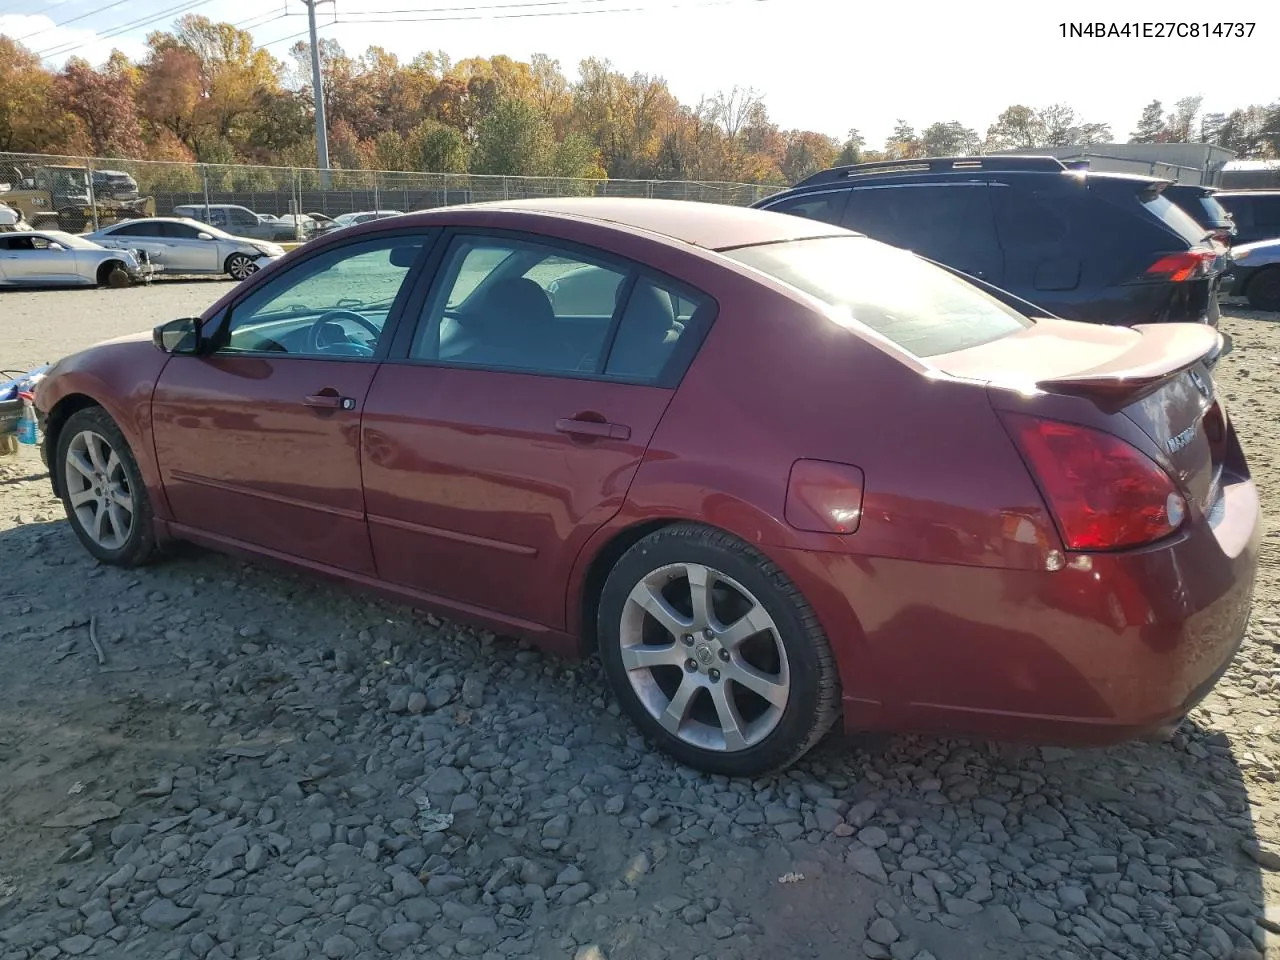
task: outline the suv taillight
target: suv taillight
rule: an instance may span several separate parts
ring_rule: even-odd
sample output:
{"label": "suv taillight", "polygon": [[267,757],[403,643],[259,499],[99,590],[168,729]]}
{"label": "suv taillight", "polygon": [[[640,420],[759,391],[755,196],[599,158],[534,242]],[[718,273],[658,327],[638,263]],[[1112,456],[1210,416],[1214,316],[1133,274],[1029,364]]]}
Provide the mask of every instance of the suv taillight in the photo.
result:
{"label": "suv taillight", "polygon": [[1143,279],[1172,282],[1184,282],[1200,278],[1209,274],[1218,254],[1211,250],[1188,251],[1161,256],[1143,273]]}
{"label": "suv taillight", "polygon": [[1001,414],[1041,490],[1067,549],[1086,551],[1118,550],[1154,542],[1175,532],[1187,514],[1187,503],[1169,476],[1159,465],[1133,446],[1112,435],[1086,427],[1019,414]]}

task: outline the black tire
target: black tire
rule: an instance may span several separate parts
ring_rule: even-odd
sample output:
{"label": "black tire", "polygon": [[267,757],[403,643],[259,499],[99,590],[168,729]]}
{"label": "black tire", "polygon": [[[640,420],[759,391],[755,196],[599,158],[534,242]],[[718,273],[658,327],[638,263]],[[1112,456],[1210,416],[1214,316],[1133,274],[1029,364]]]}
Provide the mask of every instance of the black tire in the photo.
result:
{"label": "black tire", "polygon": [[130,286],[132,279],[125,267],[116,260],[105,264],[99,269],[98,282],[100,286],[107,286],[114,289],[120,289]]}
{"label": "black tire", "polygon": [[[58,471],[58,485],[71,528],[89,553],[101,562],[124,567],[139,566],[153,559],[158,552],[154,526],[154,513],[140,470],[124,436],[112,419],[102,408],[94,406],[83,409],[71,415],[58,433],[56,453],[51,468]],[[68,453],[77,437],[86,432],[102,438],[118,456],[125,483],[122,488],[133,504],[131,525],[128,534],[119,544],[103,546],[86,527],[81,515],[72,504],[73,484],[69,476]]]}
{"label": "black tire", "polygon": [[[611,570],[601,594],[597,628],[600,656],[610,683],[622,707],[645,736],[680,763],[714,774],[738,777],[757,777],[790,766],[823,738],[841,713],[841,686],[829,642],[808,602],[779,568],[754,548],[723,532],[697,524],[681,523],[654,532],[630,548]],[[770,646],[782,645],[790,679],[785,705],[771,730],[759,741],[738,749],[700,747],[665,729],[634,689],[622,657],[624,615],[632,589],[662,568],[686,564],[706,566],[745,589],[771,619],[776,632],[768,634]],[[696,670],[697,659],[689,657],[684,671],[730,687],[727,680],[711,680],[718,672]],[[704,698],[710,708],[710,686],[689,702]],[[703,653],[701,640],[689,652]],[[683,685],[685,681],[669,675],[669,682]],[[728,663],[729,656],[717,650],[720,659]],[[721,666],[708,658],[708,666]]]}
{"label": "black tire", "polygon": [[235,253],[227,258],[224,267],[224,271],[235,280],[241,281],[256,273],[259,268],[253,259],[242,253]]}
{"label": "black tire", "polygon": [[1280,267],[1269,267],[1258,272],[1249,282],[1246,293],[1249,304],[1253,309],[1263,311],[1280,311]]}

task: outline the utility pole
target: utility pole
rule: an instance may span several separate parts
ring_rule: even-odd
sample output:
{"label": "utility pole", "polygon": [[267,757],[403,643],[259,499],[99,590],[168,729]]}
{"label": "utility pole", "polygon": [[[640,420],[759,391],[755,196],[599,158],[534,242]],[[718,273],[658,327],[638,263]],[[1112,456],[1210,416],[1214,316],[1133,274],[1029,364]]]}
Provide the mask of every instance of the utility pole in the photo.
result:
{"label": "utility pole", "polygon": [[317,4],[326,0],[303,0],[308,12],[313,90],[315,109],[317,161],[321,170],[326,172],[322,176],[326,189],[328,185],[329,158],[328,154],[323,82],[317,33],[316,14]]}

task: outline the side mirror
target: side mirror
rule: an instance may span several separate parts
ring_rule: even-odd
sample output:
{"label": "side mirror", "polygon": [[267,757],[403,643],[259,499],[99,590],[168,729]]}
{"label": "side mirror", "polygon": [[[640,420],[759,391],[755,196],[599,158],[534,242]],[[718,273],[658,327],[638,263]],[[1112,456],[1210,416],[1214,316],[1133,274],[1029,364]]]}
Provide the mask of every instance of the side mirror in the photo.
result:
{"label": "side mirror", "polygon": [[198,354],[203,343],[202,332],[203,321],[197,316],[172,320],[157,326],[153,329],[153,345],[162,352],[175,355],[193,355]]}
{"label": "side mirror", "polygon": [[215,238],[206,232],[199,232],[197,238],[202,241],[211,241]]}

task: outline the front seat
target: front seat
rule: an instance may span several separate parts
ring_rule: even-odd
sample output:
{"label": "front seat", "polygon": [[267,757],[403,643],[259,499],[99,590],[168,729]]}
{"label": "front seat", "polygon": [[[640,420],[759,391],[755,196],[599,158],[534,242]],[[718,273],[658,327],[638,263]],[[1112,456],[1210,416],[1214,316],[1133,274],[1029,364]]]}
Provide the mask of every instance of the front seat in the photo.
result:
{"label": "front seat", "polygon": [[533,280],[523,277],[500,280],[488,292],[482,304],[465,323],[465,328],[472,341],[466,352],[466,362],[507,366],[564,368],[570,361],[563,344],[558,341],[554,313],[545,291]]}
{"label": "front seat", "polygon": [[679,335],[677,330],[670,296],[643,278],[636,285],[626,306],[609,358],[607,372],[614,375],[643,379],[653,379],[661,372],[672,352]]}

